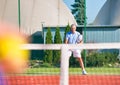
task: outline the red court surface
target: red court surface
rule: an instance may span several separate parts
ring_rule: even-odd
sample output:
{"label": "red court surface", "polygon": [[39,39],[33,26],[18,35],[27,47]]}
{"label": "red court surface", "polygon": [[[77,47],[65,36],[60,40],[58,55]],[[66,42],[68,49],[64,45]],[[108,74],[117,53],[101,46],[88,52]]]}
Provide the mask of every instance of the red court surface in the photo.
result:
{"label": "red court surface", "polygon": [[[77,75],[79,76],[75,75],[77,76],[70,76],[69,85],[120,85],[120,75],[114,75],[116,76],[111,75],[107,76],[109,75]],[[12,77],[8,77],[8,85],[59,85],[59,81],[60,77],[58,76],[10,76]]]}

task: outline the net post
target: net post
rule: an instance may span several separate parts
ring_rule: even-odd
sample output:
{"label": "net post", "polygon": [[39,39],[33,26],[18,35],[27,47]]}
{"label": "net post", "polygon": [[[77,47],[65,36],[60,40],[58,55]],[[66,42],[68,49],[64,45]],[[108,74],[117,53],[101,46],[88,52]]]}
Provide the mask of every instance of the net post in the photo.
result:
{"label": "net post", "polygon": [[62,45],[61,50],[61,63],[60,67],[61,65],[60,70],[60,85],[69,85],[69,60],[70,56],[68,54],[68,46],[66,45]]}

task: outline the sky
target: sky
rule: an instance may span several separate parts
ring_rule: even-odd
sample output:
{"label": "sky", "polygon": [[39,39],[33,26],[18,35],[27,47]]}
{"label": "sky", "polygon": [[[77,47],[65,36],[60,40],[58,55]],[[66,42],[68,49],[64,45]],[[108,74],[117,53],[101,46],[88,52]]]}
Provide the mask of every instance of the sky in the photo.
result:
{"label": "sky", "polygon": [[[93,22],[99,11],[104,4],[107,0],[86,0],[86,8],[87,22],[88,24]],[[70,10],[71,8],[72,10],[71,4],[74,4],[74,0],[63,0]]]}

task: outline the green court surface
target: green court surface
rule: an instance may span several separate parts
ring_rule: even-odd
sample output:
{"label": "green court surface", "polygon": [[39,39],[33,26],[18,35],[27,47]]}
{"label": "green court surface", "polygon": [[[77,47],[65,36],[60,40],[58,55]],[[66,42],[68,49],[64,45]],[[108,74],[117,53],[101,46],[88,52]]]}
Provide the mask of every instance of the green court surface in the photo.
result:
{"label": "green court surface", "polygon": [[[86,72],[87,71],[89,75],[94,75],[92,74],[99,75],[120,75],[120,68],[86,68]],[[54,74],[52,75],[56,74],[60,74],[60,68],[31,68],[27,69],[27,70],[25,74],[29,75],[33,74],[36,75],[40,74],[38,75],[45,75],[52,74],[50,75]],[[81,74],[81,68],[69,68],[69,74]]]}

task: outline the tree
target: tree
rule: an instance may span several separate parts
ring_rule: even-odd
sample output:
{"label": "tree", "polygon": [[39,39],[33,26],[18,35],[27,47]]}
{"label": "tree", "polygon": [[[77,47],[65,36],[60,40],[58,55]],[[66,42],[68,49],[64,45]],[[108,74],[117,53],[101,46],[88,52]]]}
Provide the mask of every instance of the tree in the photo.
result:
{"label": "tree", "polygon": [[[47,63],[52,64],[53,54],[52,50],[45,50],[44,55],[44,62]],[[53,43],[52,38],[52,36],[51,31],[49,26],[46,34],[46,40],[45,38],[46,42],[44,43],[48,44],[52,44]]]}
{"label": "tree", "polygon": [[70,27],[69,22],[65,29],[64,38],[64,43],[65,41],[66,33],[70,31]]}
{"label": "tree", "polygon": [[85,9],[85,3],[84,5],[85,0],[75,0],[75,3],[71,5],[73,7],[72,12],[72,13],[74,16],[76,20],[78,25],[83,25],[85,21],[86,16],[85,18],[85,11],[84,13]]}
{"label": "tree", "polygon": [[[59,66],[60,64],[60,59],[61,51],[59,50],[54,50],[53,53],[53,59],[54,65]],[[58,26],[56,29],[56,30],[54,38],[54,43],[57,44],[61,44],[62,42],[61,35],[60,34],[60,30]]]}

